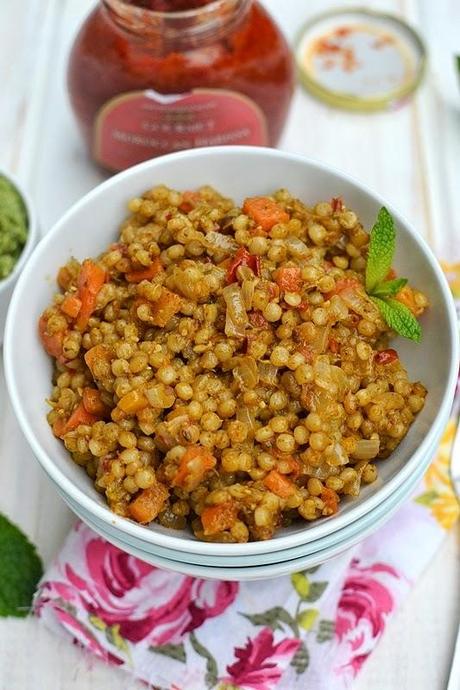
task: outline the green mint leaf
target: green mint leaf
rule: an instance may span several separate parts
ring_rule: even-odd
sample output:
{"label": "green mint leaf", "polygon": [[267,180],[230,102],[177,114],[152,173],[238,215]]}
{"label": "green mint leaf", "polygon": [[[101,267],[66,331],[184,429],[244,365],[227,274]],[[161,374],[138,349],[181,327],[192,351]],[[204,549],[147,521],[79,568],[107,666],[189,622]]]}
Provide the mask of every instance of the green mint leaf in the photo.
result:
{"label": "green mint leaf", "polygon": [[422,335],[421,326],[410,310],[404,305],[396,300],[389,298],[384,300],[378,297],[370,296],[378,307],[385,321],[394,331],[400,335],[416,342],[420,342]]}
{"label": "green mint leaf", "polygon": [[33,596],[38,582],[43,572],[41,561],[34,547],[20,529],[13,524],[4,516],[0,514],[0,617],[12,616],[17,617],[26,617],[30,610]]}
{"label": "green mint leaf", "polygon": [[382,207],[379,212],[375,223],[370,233],[368,256],[366,268],[366,290],[369,294],[373,293],[378,284],[384,281],[390,270],[392,264],[395,248],[396,233],[393,218],[385,207]]}
{"label": "green mint leaf", "polygon": [[407,279],[403,278],[398,278],[396,279],[382,282],[375,287],[372,293],[372,296],[384,298],[389,297],[395,296],[407,283]]}

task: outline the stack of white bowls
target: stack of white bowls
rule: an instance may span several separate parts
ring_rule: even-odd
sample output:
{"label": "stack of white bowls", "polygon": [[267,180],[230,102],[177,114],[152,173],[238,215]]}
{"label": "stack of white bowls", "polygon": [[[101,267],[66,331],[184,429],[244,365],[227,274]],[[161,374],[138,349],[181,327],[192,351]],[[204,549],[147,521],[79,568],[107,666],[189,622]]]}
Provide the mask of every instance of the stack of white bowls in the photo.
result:
{"label": "stack of white bowls", "polygon": [[[188,151],[156,159],[131,169],[107,181],[78,202],[41,241],[20,277],[11,303],[5,335],[5,366],[10,394],[20,424],[38,460],[72,510],[96,531],[121,548],[154,565],[191,575],[216,579],[251,580],[273,577],[318,564],[352,547],[385,522],[412,493],[431,460],[447,421],[454,392],[458,368],[457,320],[449,288],[436,260],[425,243],[400,215],[377,195],[344,174],[301,157],[269,149],[244,147],[220,147]],[[371,226],[381,205],[386,205],[395,219],[398,230],[395,270],[429,295],[430,307],[423,319],[423,339],[420,345],[399,338],[395,345],[413,380],[422,380],[428,390],[426,405],[395,452],[379,464],[379,478],[375,483],[364,487],[359,497],[343,501],[337,515],[311,523],[301,522],[278,532],[272,540],[242,544],[207,543],[196,540],[189,531],[172,531],[155,524],[146,527],[112,514],[83,471],[72,462],[62,443],[53,437],[45,417],[51,379],[51,363],[41,346],[37,334],[37,318],[51,299],[55,286],[51,278],[71,255],[81,259],[97,255],[115,239],[129,199],[160,183],[182,190],[209,184],[239,202],[246,197],[269,193],[282,186],[309,204],[341,195],[349,207],[356,211],[366,227]]]}

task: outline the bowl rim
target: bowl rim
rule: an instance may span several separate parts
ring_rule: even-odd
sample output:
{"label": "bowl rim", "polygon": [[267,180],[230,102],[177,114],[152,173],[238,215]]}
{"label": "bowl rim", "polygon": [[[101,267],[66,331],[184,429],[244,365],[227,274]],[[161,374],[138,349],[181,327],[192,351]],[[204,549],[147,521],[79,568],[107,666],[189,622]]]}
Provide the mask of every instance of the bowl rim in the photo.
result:
{"label": "bowl rim", "polygon": [[27,238],[23,248],[10,274],[4,279],[0,281],[0,294],[7,291],[15,282],[25,265],[34,248],[38,238],[38,222],[35,208],[28,193],[24,188],[15,175],[4,168],[0,166],[0,175],[9,180],[16,189],[23,201],[27,212],[28,224]]}
{"label": "bowl rim", "polygon": [[[457,317],[452,295],[445,277],[437,260],[426,242],[400,213],[366,185],[349,174],[334,167],[302,155],[263,147],[237,146],[224,146],[192,149],[173,153],[147,161],[115,175],[94,188],[73,205],[53,226],[40,242],[19,278],[11,300],[5,328],[4,351],[6,380],[10,398],[20,426],[34,454],[44,469],[59,486],[89,513],[152,546],[156,544],[180,551],[217,555],[257,554],[266,551],[277,551],[320,538],[360,518],[404,482],[415,469],[437,434],[439,425],[447,419],[453,398],[457,380],[459,352]],[[60,234],[61,230],[75,214],[90,201],[104,196],[106,190],[121,185],[127,180],[149,169],[154,170],[165,162],[192,158],[200,161],[208,157],[237,157],[244,154],[267,161],[276,158],[301,164],[319,172],[331,173],[349,182],[359,190],[390,210],[396,221],[415,241],[435,275],[448,316],[451,351],[448,378],[441,404],[422,442],[399,472],[369,497],[353,506],[346,514],[340,513],[309,528],[292,534],[282,535],[268,541],[233,544],[210,543],[171,534],[156,532],[112,512],[107,505],[102,505],[75,485],[63,473],[41,446],[29,425],[22,407],[21,399],[13,373],[15,357],[14,339],[16,307],[23,289],[27,284],[40,257]]]}

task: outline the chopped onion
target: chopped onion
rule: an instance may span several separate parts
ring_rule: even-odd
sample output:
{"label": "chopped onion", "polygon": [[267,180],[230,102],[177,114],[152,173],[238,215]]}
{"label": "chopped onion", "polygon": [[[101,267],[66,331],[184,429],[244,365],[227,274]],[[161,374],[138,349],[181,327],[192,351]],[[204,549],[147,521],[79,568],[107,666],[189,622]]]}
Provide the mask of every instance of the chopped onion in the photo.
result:
{"label": "chopped onion", "polygon": [[255,388],[259,381],[259,371],[255,359],[250,356],[243,356],[238,358],[239,360],[237,365],[233,370],[233,374],[237,381],[241,383],[246,388],[252,389]]}
{"label": "chopped onion", "polygon": [[316,328],[316,335],[313,341],[312,340],[309,344],[311,348],[314,353],[325,353],[327,350],[329,342],[329,334],[331,326],[329,324],[319,327],[318,325]]}
{"label": "chopped onion", "polygon": [[252,306],[252,304],[256,283],[257,281],[253,279],[244,279],[241,288],[243,302],[245,309],[250,310]]}
{"label": "chopped onion", "polygon": [[259,362],[258,365],[260,380],[270,386],[276,385],[277,382],[278,368],[268,362]]}
{"label": "chopped onion", "polygon": [[348,456],[339,442],[334,442],[327,450],[327,461],[333,466],[339,466],[346,465],[349,460]]}
{"label": "chopped onion", "polygon": [[310,251],[306,244],[303,241],[296,237],[288,237],[284,242],[284,244],[288,250],[294,257],[299,258],[303,258],[309,255]]}
{"label": "chopped onion", "polygon": [[212,249],[217,249],[222,251],[228,254],[232,254],[238,249],[238,245],[232,237],[223,234],[215,231],[209,231],[204,237],[202,241],[204,245]]}
{"label": "chopped onion", "polygon": [[248,407],[244,406],[238,406],[236,416],[238,421],[242,422],[248,426],[249,432],[249,437],[253,437],[256,430],[255,421],[254,415],[250,411]]}
{"label": "chopped onion", "polygon": [[359,460],[368,460],[372,459],[376,457],[379,451],[380,442],[379,439],[362,439],[357,442],[356,448],[352,454],[352,458]]}
{"label": "chopped onion", "polygon": [[244,337],[246,327],[249,321],[246,310],[243,303],[241,291],[239,285],[233,283],[223,289],[222,293],[227,307],[226,314],[225,333],[227,336],[240,337]]}
{"label": "chopped onion", "polygon": [[340,367],[330,364],[325,357],[319,356],[315,362],[314,369],[315,382],[317,386],[324,389],[339,400],[342,400],[349,389],[349,383],[346,375]]}
{"label": "chopped onion", "polygon": [[362,292],[354,288],[349,287],[340,292],[340,297],[346,305],[356,313],[363,317],[369,318],[371,321],[375,320],[375,316],[378,315],[378,309],[370,299],[365,297]]}
{"label": "chopped onion", "polygon": [[303,474],[307,474],[308,476],[317,478],[322,480],[326,479],[330,476],[339,474],[339,468],[331,467],[327,463],[323,463],[318,467],[308,464],[304,465],[302,471]]}
{"label": "chopped onion", "polygon": [[183,443],[183,439],[180,438],[180,433],[183,427],[190,422],[188,415],[178,415],[178,416],[168,421],[159,423],[155,436],[155,441],[158,448],[164,452],[181,443]]}

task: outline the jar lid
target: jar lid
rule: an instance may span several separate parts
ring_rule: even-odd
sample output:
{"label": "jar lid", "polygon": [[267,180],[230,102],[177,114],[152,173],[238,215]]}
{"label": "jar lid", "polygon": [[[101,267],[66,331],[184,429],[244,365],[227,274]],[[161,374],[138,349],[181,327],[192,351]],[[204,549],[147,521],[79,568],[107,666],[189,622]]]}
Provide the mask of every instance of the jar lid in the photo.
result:
{"label": "jar lid", "polygon": [[418,87],[424,74],[426,59],[426,51],[421,38],[410,26],[393,15],[360,8],[329,11],[313,18],[302,28],[297,43],[295,53],[302,84],[314,95],[333,106],[354,110],[377,110],[397,106]]}

